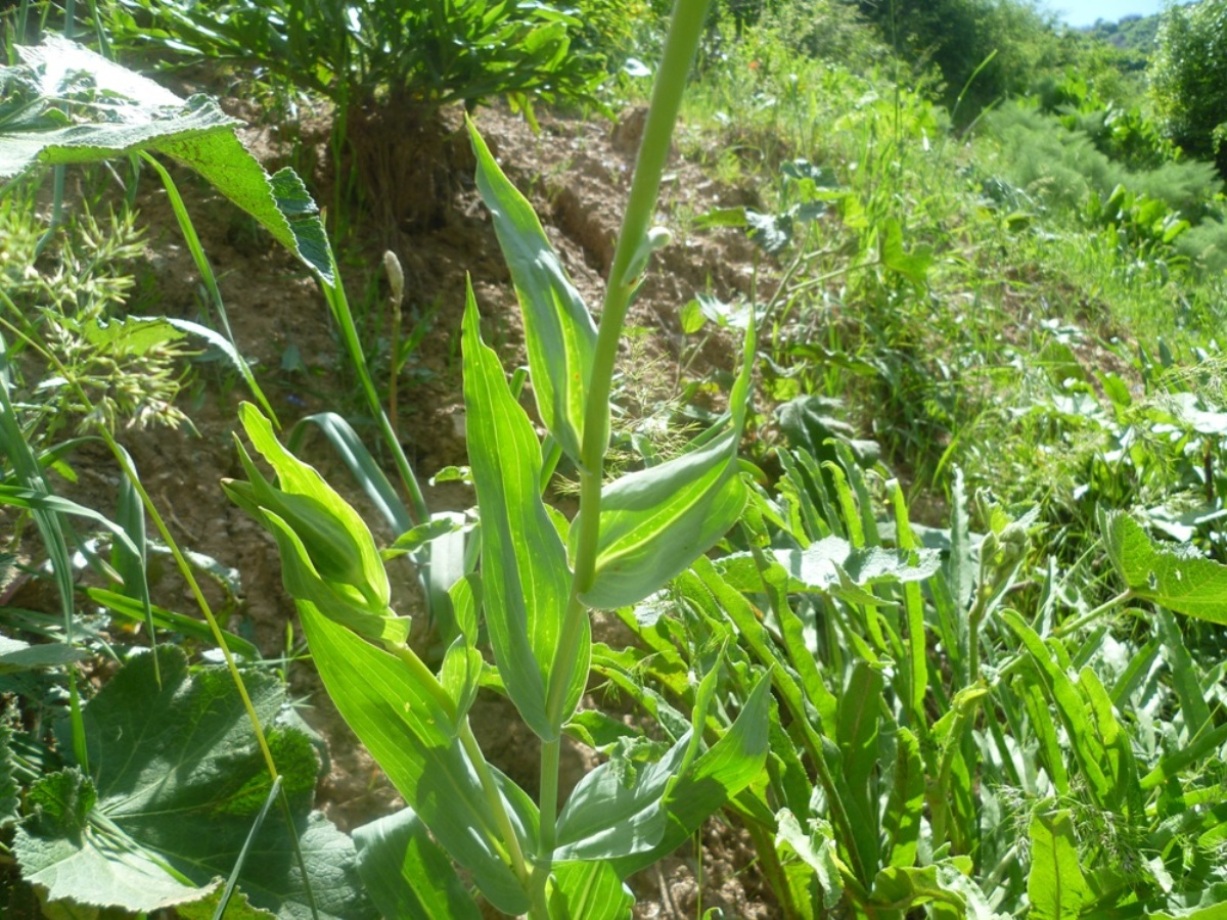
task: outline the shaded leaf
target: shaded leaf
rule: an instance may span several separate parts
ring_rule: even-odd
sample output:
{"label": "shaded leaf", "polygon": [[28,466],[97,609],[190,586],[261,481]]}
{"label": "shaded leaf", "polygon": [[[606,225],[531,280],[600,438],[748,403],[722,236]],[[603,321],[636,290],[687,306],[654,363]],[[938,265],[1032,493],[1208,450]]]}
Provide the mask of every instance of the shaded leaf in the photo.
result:
{"label": "shaded leaf", "polygon": [[[48,889],[48,898],[141,911],[202,898],[235,864],[270,790],[271,779],[251,732],[247,711],[226,670],[208,667],[189,675],[183,653],[167,646],[126,663],[84,709],[83,722],[92,774],[71,769],[40,779],[35,817],[19,829],[15,849],[25,878]],[[245,674],[250,699],[261,722],[272,727],[267,735],[295,821],[289,828],[277,810],[266,820],[251,845],[238,882],[254,904],[288,920],[310,917],[312,901],[323,917],[349,920],[373,916],[355,876],[353,843],[317,813],[308,813],[319,769],[311,740],[300,731],[273,726],[284,699],[282,688],[270,674]],[[299,849],[307,865],[305,878],[293,855]],[[154,655],[160,663],[161,687],[155,679]],[[60,730],[62,747],[69,728]]]}
{"label": "shaded leaf", "polygon": [[356,829],[353,834],[358,854],[358,868],[367,892],[385,918],[412,920],[436,920],[443,917],[452,920],[479,920],[481,913],[456,873],[449,857],[430,837],[424,824],[409,807]]}
{"label": "shaded leaf", "polygon": [[40,668],[65,666],[88,657],[86,651],[61,643],[51,643],[35,645],[0,635],[0,674]]}

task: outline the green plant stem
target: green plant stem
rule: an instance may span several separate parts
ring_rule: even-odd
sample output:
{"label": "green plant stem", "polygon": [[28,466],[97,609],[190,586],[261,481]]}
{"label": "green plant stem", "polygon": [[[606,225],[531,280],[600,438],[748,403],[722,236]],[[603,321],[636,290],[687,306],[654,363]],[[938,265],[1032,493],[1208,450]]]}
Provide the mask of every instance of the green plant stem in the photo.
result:
{"label": "green plant stem", "polygon": [[556,655],[547,706],[549,720],[561,728],[565,695],[575,666],[586,608],[579,598],[591,587],[595,574],[604,459],[609,439],[609,410],[613,373],[624,320],[638,279],[627,275],[633,258],[645,242],[655,207],[684,86],[696,51],[709,0],[677,0],[655,86],[629,198],[608,282],[592,369],[589,378],[583,442],[581,450],[580,527],[571,594]]}
{"label": "green plant stem", "polygon": [[[546,704],[547,719],[559,734],[569,714],[564,712],[567,694],[578,662],[587,609],[580,597],[591,587],[595,574],[604,461],[609,441],[609,406],[614,368],[625,317],[639,279],[631,269],[646,244],[684,88],[694,60],[710,0],[676,0],[652,98],[627,205],[607,285],[592,368],[589,376],[580,469],[580,528],[571,590],[553,663]],[[542,900],[551,864],[557,812],[559,738],[543,743],[540,801],[541,844],[532,893],[534,901]]]}
{"label": "green plant stem", "polygon": [[460,727],[459,738],[477,774],[488,804],[490,813],[494,818],[507,849],[507,855],[513,871],[525,886],[529,884],[530,874],[518,837],[512,824],[502,796],[466,717]]}
{"label": "green plant stem", "polygon": [[1067,635],[1091,623],[1113,609],[1133,599],[1134,595],[1132,589],[1128,589],[1078,618],[1061,624],[1053,630],[1053,634],[1056,638]]}
{"label": "green plant stem", "polygon": [[384,411],[368,367],[363,349],[334,258],[332,262],[333,281],[317,275],[332,313],[340,327],[343,341],[358,378],[370,410],[391,453],[399,475],[410,500],[411,509],[417,525],[429,520],[429,512],[422,492],[388,416]]}

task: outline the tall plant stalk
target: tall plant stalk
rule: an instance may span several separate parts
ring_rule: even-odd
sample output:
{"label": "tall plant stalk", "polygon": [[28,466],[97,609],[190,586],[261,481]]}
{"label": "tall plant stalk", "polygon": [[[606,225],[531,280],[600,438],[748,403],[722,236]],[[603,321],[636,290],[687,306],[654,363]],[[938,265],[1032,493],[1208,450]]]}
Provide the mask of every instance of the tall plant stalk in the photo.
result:
{"label": "tall plant stalk", "polygon": [[614,367],[625,318],[653,245],[649,232],[686,82],[693,64],[710,0],[678,0],[674,9],[638,155],[631,190],[607,284],[594,359],[588,384],[580,478],[580,529],[569,598],[547,703],[547,717],[558,730],[559,738],[543,742],[541,765],[541,844],[538,856],[542,879],[548,875],[549,856],[554,846],[562,726],[573,713],[564,711],[565,689],[570,685],[587,608],[580,598],[593,584],[597,551],[605,458],[610,435],[610,400]]}

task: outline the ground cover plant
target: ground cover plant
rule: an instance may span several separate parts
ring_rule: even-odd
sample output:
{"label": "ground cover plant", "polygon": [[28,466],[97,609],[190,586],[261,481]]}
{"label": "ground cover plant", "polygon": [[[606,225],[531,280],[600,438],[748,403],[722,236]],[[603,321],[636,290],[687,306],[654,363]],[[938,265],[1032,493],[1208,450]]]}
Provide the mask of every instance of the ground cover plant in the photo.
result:
{"label": "ground cover plant", "polygon": [[[375,382],[341,276],[357,261],[336,255],[304,184],[289,170],[268,177],[238,140],[238,126],[207,98],[184,99],[65,41],[14,51],[0,136],[5,177],[63,163],[130,163],[162,183],[220,332],[158,311],[130,257],[140,219],[103,223],[101,198],[46,237],[29,180],[8,187],[0,371],[1,501],[15,527],[0,580],[0,686],[12,706],[0,747],[5,908],[15,916],[124,915],[339,917],[731,915],[740,911],[706,886],[681,902],[662,878],[682,861],[705,876],[714,840],[739,842],[738,875],[759,894],[744,916],[1216,917],[1224,904],[1223,542],[1221,270],[1179,243],[1222,211],[1206,169],[1183,161],[1143,111],[1116,108],[1073,80],[1039,98],[956,134],[933,85],[902,86],[882,44],[862,33],[866,58],[850,68],[798,32],[788,10],[729,10],[733,23],[682,2],[640,116],[642,141],[623,223],[603,263],[600,313],[586,269],[554,222],[569,205],[469,120],[475,187],[514,290],[525,349],[506,363],[491,346],[508,328],[481,276],[458,288],[454,356],[467,465],[442,475],[476,491],[468,511],[448,510],[416,469],[397,417],[421,392]],[[215,487],[268,535],[306,642],[259,648],[202,582],[225,566],[180,547],[134,448],[139,425],[194,422],[179,393],[185,358],[207,346],[246,395]],[[237,206],[316,280],[367,421],[357,423],[280,398],[229,323],[238,308],[192,221],[200,200],[182,165]],[[316,808],[324,745],[291,707],[287,673],[310,669],[404,801],[339,827]],[[745,285],[722,291],[687,274],[696,299],[652,306],[677,351],[673,392],[656,407],[626,325],[659,276],[678,273],[703,238],[722,233],[749,237]],[[512,771],[478,721],[489,700],[505,700],[500,731],[532,735],[532,771]],[[69,499],[94,444],[107,460],[110,490],[97,506]],[[167,602],[154,571],[166,552],[192,597]],[[378,252],[390,303],[417,279]],[[736,198],[677,197],[685,184],[740,186]],[[634,904],[645,866],[658,873],[653,904]],[[683,73],[703,36],[702,75],[687,88]],[[669,152],[677,108],[687,116],[675,143],[699,168]],[[577,147],[557,173],[606,155]],[[842,30],[862,28],[849,15],[812,5]],[[568,780],[562,762],[577,750],[594,752]],[[632,95],[646,79],[634,65],[617,85]],[[1187,177],[1177,198],[1153,170]],[[48,579],[51,603],[22,590]],[[1037,166],[1028,144],[1058,151]]]}

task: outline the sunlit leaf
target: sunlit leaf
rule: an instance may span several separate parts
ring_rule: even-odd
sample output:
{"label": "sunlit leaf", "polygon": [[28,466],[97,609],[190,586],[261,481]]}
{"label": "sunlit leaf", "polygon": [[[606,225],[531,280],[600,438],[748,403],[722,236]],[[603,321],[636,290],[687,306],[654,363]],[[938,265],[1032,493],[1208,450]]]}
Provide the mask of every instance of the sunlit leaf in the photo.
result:
{"label": "sunlit leaf", "polygon": [[1114,512],[1101,516],[1100,525],[1108,555],[1117,574],[1134,596],[1148,600],[1179,613],[1221,624],[1227,623],[1227,567],[1208,559],[1187,555],[1176,549],[1166,549],[1152,542],[1139,524],[1126,514]]}
{"label": "sunlit leaf", "polygon": [[[470,287],[464,322],[463,345],[467,443],[481,514],[482,601],[495,659],[509,695],[527,724],[546,741],[558,737],[561,725],[551,723],[546,712],[546,699],[570,589],[570,575],[564,546],[540,496],[541,448],[530,421],[512,395],[497,355],[481,341],[477,306]],[[565,689],[564,717],[568,717],[578,703],[588,671],[589,627],[585,618],[571,685]]]}
{"label": "sunlit leaf", "polygon": [[1049,814],[1039,813],[1033,816],[1030,827],[1031,867],[1027,882],[1027,892],[1031,905],[1030,917],[1036,920],[1076,920],[1091,893],[1079,866],[1079,855],[1071,817],[1067,810]]}
{"label": "sunlit leaf", "polygon": [[471,121],[468,128],[477,160],[477,186],[489,211],[521,305],[533,387],[540,416],[550,433],[574,462],[580,463],[588,382],[598,333],[586,306],[549,242],[530,204],[506,178]]}

